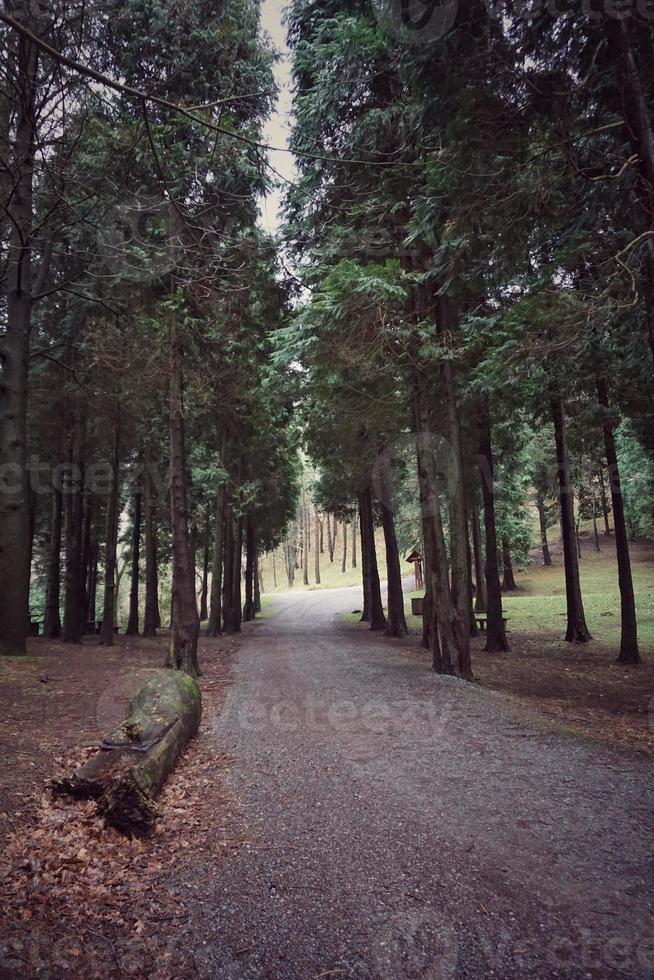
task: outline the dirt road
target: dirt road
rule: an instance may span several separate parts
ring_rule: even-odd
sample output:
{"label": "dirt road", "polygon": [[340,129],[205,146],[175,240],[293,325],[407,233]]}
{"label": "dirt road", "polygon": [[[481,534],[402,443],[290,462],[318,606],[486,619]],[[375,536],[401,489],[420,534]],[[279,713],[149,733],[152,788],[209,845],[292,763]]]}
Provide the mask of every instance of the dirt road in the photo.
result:
{"label": "dirt road", "polygon": [[541,730],[519,717],[507,701],[469,684],[435,676],[416,644],[385,640],[344,623],[340,614],[356,608],[361,591],[345,589],[276,597],[277,616],[259,623],[239,647],[232,686],[223,710],[213,724],[217,748],[232,753],[235,760],[228,782],[240,805],[247,844],[220,868],[199,867],[191,898],[202,905],[207,932],[196,958],[201,971],[218,978],[420,977],[429,978],[654,977],[652,765],[646,758]]}

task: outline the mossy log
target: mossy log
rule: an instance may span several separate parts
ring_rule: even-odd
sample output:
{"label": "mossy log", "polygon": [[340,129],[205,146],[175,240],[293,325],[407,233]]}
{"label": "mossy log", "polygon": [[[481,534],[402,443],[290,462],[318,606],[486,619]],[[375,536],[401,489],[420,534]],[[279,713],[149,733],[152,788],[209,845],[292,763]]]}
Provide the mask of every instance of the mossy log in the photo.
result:
{"label": "mossy log", "polygon": [[142,834],[150,830],[158,814],[155,800],[184,747],[197,732],[201,716],[201,694],[196,681],[184,672],[175,670],[159,670],[154,673],[132,699],[127,718],[102,740],[97,753],[75,772],[51,783],[54,793],[99,800],[99,811],[110,824],[129,834]]}

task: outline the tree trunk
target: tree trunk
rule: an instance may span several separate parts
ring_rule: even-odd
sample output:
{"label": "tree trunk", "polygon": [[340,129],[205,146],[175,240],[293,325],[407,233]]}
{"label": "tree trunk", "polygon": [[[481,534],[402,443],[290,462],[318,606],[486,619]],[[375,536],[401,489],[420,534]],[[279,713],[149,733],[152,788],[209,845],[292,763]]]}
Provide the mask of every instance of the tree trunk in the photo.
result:
{"label": "tree trunk", "polygon": [[485,574],[487,593],[487,630],[485,652],[505,652],[510,650],[503,619],[502,599],[498,563],[494,487],[494,463],[492,449],[490,420],[488,402],[481,405],[479,416],[479,457],[484,514],[485,536]]}
{"label": "tree trunk", "polygon": [[88,620],[89,598],[89,565],[92,557],[93,541],[93,500],[91,494],[85,490],[83,494],[83,527],[81,557],[81,581],[80,598],[82,606],[81,615],[82,628],[84,631]]}
{"label": "tree trunk", "polygon": [[423,502],[423,488],[420,489],[421,496],[420,500],[422,517],[423,559],[425,590],[422,609],[422,633],[421,644],[423,648],[432,652],[432,658],[433,664],[440,664],[442,656],[440,646],[435,598],[436,586],[434,570],[435,566],[433,554],[432,531],[431,522],[426,518],[427,501]]}
{"label": "tree trunk", "polygon": [[559,485],[560,491],[561,526],[564,553],[567,611],[567,628],[565,638],[567,642],[585,643],[592,639],[586,624],[581,591],[578,558],[576,546],[573,500],[566,440],[563,407],[560,395],[552,399],[551,406],[555,434]]}
{"label": "tree trunk", "polygon": [[158,593],[158,567],[157,544],[155,517],[155,506],[149,460],[146,465],[145,508],[145,520],[146,584],[143,636],[155,636],[159,620]]}
{"label": "tree trunk", "polygon": [[128,620],[126,630],[126,635],[139,635],[139,584],[141,525],[142,503],[141,490],[137,487],[134,494],[133,501],[131,556],[131,575],[129,609]]}
{"label": "tree trunk", "polygon": [[261,595],[264,591],[263,573],[260,560],[256,540],[255,542],[255,563],[254,586],[254,613],[260,613],[262,608],[261,603]]}
{"label": "tree trunk", "polygon": [[[452,600],[457,614],[454,623],[457,657],[462,677],[472,676],[470,653],[470,639],[473,625],[477,628],[473,616],[470,573],[469,548],[463,469],[463,457],[456,388],[451,361],[446,360],[441,370],[447,410],[449,452],[448,467],[448,498],[450,541],[451,587]],[[454,328],[451,305],[444,296],[437,296],[437,304],[440,309],[440,322],[442,330],[448,323]]]}
{"label": "tree trunk", "polygon": [[113,826],[130,835],[145,833],[151,829],[158,815],[158,810],[154,802],[185,746],[198,730],[201,717],[201,695],[196,681],[185,672],[160,670],[151,676],[131,701],[128,717],[101,741],[99,752],[71,775],[52,781],[54,793],[98,801],[97,813]]}
{"label": "tree trunk", "polygon": [[97,590],[98,568],[98,549],[96,532],[94,528],[91,533],[90,547],[86,590],[87,598],[86,622],[95,622],[97,614]]}
{"label": "tree trunk", "polygon": [[604,379],[600,378],[597,382],[598,401],[604,412],[602,428],[609,471],[609,478],[613,510],[619,585],[621,601],[621,638],[618,662],[633,664],[640,663],[637,634],[637,623],[634,592],[630,560],[627,529],[625,517],[618,460],[614,436],[614,424],[610,413],[607,387]]}
{"label": "tree trunk", "polygon": [[199,615],[201,623],[208,619],[208,580],[210,560],[210,518],[208,510],[207,512],[205,522],[203,541],[203,557]]}
{"label": "tree trunk", "polygon": [[4,205],[8,208],[9,232],[6,272],[6,330],[0,337],[0,363],[2,367],[2,382],[0,386],[0,472],[3,476],[3,484],[0,488],[0,654],[19,655],[26,653],[26,639],[30,630],[29,605],[30,570],[29,565],[29,489],[27,475],[27,414],[29,343],[32,318],[32,236],[36,114],[36,91],[38,83],[38,51],[30,41],[21,36],[17,41],[14,140],[8,156],[12,161],[10,200]]}
{"label": "tree trunk", "polygon": [[322,551],[322,525],[320,521],[318,509],[317,506],[314,510],[315,539],[314,558],[314,567],[315,581],[316,585],[321,584],[320,569],[320,555]]}
{"label": "tree trunk", "polygon": [[84,619],[86,604],[84,600],[85,584],[82,578],[83,499],[82,480],[82,422],[77,410],[71,435],[70,464],[70,471],[63,487],[65,502],[65,539],[66,549],[64,611],[62,634],[62,641],[70,643],[80,643],[85,627]]}
{"label": "tree trunk", "polygon": [[302,544],[303,550],[302,557],[303,583],[306,587],[309,583],[308,570],[308,561],[310,537],[310,524],[308,506],[307,506],[304,491],[302,497]]}
{"label": "tree trunk", "polygon": [[488,603],[487,596],[487,589],[484,571],[484,563],[482,551],[481,533],[479,512],[479,508],[476,499],[471,508],[471,518],[476,591],[474,608],[476,612],[486,612]]}
{"label": "tree trunk", "polygon": [[61,541],[62,533],[62,495],[60,489],[53,487],[52,494],[52,514],[50,532],[49,557],[44,618],[43,635],[48,639],[58,638],[61,633],[60,604]]}
{"label": "tree trunk", "polygon": [[509,539],[505,535],[502,539],[502,552],[503,574],[502,591],[506,592],[511,591],[518,591],[518,587],[515,581]]}
{"label": "tree trunk", "polygon": [[[353,516],[351,529],[352,533],[352,554],[351,559],[352,569],[357,567],[357,529],[358,514],[355,512]],[[345,522],[344,527],[345,529]]]}
{"label": "tree trunk", "polygon": [[189,534],[185,437],[185,426],[183,396],[184,384],[183,371],[183,350],[175,313],[171,312],[169,321],[171,350],[170,391],[171,497],[172,567],[172,599],[173,617],[170,647],[165,666],[184,671],[194,677],[199,674],[197,647],[199,632],[199,619],[196,601],[194,573]]}
{"label": "tree trunk", "polygon": [[466,553],[467,557],[466,572],[466,580],[469,614],[469,635],[471,638],[479,635],[479,630],[477,624],[477,619],[474,612],[473,604],[474,598],[473,583],[472,552],[470,544],[470,537],[468,529],[467,516],[466,518]]}
{"label": "tree trunk", "polygon": [[235,523],[235,541],[233,559],[233,631],[240,632],[242,619],[241,592],[242,562],[243,538],[243,531],[244,519],[240,515],[238,519]]}
{"label": "tree trunk", "polygon": [[361,495],[359,499],[362,549],[362,559],[364,574],[368,584],[369,618],[371,632],[385,630],[387,623],[384,615],[377,561],[374,528],[374,522],[371,491],[368,487]]}
{"label": "tree trunk", "polygon": [[[221,606],[223,579],[223,565],[225,533],[225,517],[226,489],[224,481],[221,482],[216,493],[216,502],[214,536],[211,591],[209,617],[207,628],[207,635],[216,636],[221,634],[222,611]],[[221,459],[224,466],[226,451],[226,440],[223,435],[221,453]]]}
{"label": "tree trunk", "polygon": [[603,514],[605,532],[606,536],[611,536],[611,529],[609,521],[609,511],[606,492],[603,469],[601,463],[600,463],[597,468],[600,491],[600,497]]}
{"label": "tree trunk", "polygon": [[[328,551],[330,563],[333,563],[334,559],[335,539],[335,533],[332,532],[332,517],[328,512],[326,516],[327,527],[328,547]],[[334,532],[335,530],[335,518],[334,520]]]}
{"label": "tree trunk", "polygon": [[255,527],[253,519],[250,514],[247,519],[246,532],[246,557],[245,580],[245,600],[243,608],[243,621],[247,622],[255,619],[254,596],[255,580],[258,576],[256,566],[256,542]]}
{"label": "tree trunk", "polygon": [[537,508],[539,516],[541,543],[543,562],[544,566],[552,566],[552,561],[548,543],[547,532],[547,525],[545,505],[543,495],[539,492],[537,495]]}
{"label": "tree trunk", "polygon": [[452,600],[438,489],[438,469],[424,377],[417,372],[414,378],[416,449],[423,529],[426,534],[430,545],[425,548],[433,566],[424,572],[434,577],[432,585],[434,628],[429,631],[432,648],[432,665],[435,672],[471,678],[469,662],[460,663],[456,639],[457,620],[458,616]]}
{"label": "tree trunk", "polygon": [[118,532],[120,503],[119,498],[119,457],[120,423],[118,409],[116,409],[113,424],[111,470],[111,482],[107,504],[103,615],[102,620],[101,643],[110,646],[114,645],[114,626],[116,591],[117,540]]}
{"label": "tree trunk", "polygon": [[344,520],[342,525],[343,529],[343,544],[342,557],[341,570],[343,574],[346,572],[347,554],[348,550],[347,533],[347,522]]}
{"label": "tree trunk", "polygon": [[386,554],[387,582],[387,618],[386,635],[392,637],[404,637],[408,631],[405,617],[400,558],[393,513],[393,494],[387,467],[382,456],[381,461],[381,486],[379,495]]}
{"label": "tree trunk", "polygon": [[593,527],[595,550],[600,553],[601,550],[598,527],[597,514],[597,498],[594,485],[591,479],[592,506],[593,512],[592,516],[593,522]]}
{"label": "tree trunk", "polygon": [[234,613],[233,609],[234,587],[233,579],[234,567],[234,517],[231,503],[225,502],[224,555],[223,588],[222,600],[223,614],[223,632],[229,635],[234,632]]}

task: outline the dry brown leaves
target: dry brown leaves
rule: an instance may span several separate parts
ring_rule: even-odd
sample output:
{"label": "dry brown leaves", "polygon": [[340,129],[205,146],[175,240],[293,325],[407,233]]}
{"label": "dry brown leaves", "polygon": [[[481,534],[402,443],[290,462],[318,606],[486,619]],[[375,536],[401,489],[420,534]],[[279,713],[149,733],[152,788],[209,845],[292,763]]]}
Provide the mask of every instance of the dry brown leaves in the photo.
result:
{"label": "dry brown leaves", "polygon": [[[222,774],[231,761],[227,755],[216,753],[208,732],[203,726],[157,800],[161,814],[153,833],[146,839],[128,839],[98,818],[95,803],[53,798],[48,790],[33,799],[23,826],[12,834],[0,857],[0,895],[4,915],[0,932],[0,977],[150,977],[159,980],[200,975],[191,950],[181,936],[193,927],[194,907],[179,899],[177,883],[209,862],[213,868],[226,852],[241,845],[234,837],[235,804],[223,785]],[[205,724],[222,697],[224,666],[208,667],[203,690]],[[62,771],[72,771],[93,751],[89,749],[61,762]]]}

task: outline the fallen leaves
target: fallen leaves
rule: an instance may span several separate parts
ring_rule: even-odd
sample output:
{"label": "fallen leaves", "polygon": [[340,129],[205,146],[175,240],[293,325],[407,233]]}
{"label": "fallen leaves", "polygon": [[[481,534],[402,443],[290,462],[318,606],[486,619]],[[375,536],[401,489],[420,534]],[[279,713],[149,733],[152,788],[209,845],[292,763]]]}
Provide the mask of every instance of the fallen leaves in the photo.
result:
{"label": "fallen leaves", "polygon": [[[204,861],[213,867],[227,849],[240,846],[233,839],[233,801],[222,785],[221,774],[230,762],[228,756],[215,753],[211,736],[200,734],[191,744],[158,799],[162,815],[154,833],[146,839],[128,839],[102,822],[95,802],[56,799],[48,792],[22,795],[23,812],[0,855],[0,888],[4,916],[0,932],[0,975],[63,978],[147,977],[160,980],[178,976],[200,976],[192,954],[179,936],[183,926],[193,931],[193,917],[199,914],[193,903],[180,904],[176,896],[177,881],[192,877]],[[202,665],[212,681],[210,690],[202,689],[206,716],[216,710],[225,688],[225,664],[218,657]],[[75,758],[57,757],[57,762],[65,772],[80,764],[94,749],[89,747],[75,753]]]}

